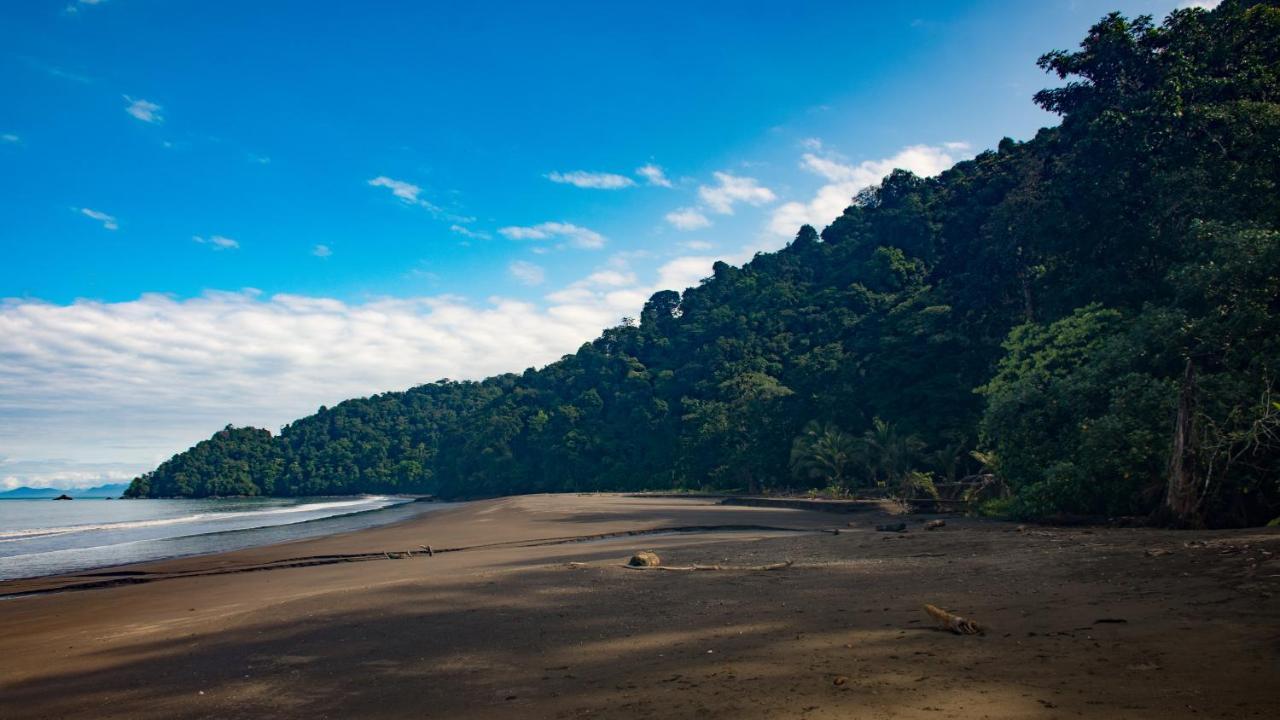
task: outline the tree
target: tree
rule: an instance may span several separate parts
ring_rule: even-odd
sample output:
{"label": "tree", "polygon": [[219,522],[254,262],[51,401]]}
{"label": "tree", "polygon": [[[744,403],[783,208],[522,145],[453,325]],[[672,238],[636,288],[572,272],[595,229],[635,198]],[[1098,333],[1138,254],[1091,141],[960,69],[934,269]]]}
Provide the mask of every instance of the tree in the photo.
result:
{"label": "tree", "polygon": [[[897,170],[864,190],[824,229],[802,226],[789,246],[736,267],[720,261],[696,287],[654,293],[635,322],[625,320],[547,367],[470,382],[437,382],[324,407],[280,430],[226,429],[134,480],[133,496],[422,492],[451,497],[573,490],[694,488],[759,489],[794,479],[848,482],[844,433],[856,440],[866,478],[906,494],[928,493],[924,480],[956,478],[969,458],[983,457],[1003,505],[1024,516],[1150,514],[1188,525],[1257,525],[1280,515],[1280,450],[1273,444],[1273,394],[1280,370],[1280,9],[1277,1],[1224,0],[1214,11],[1177,10],[1161,23],[1109,14],[1093,27],[1076,50],[1048,52],[1040,64],[1064,82],[1037,95],[1037,101],[1063,119],[1024,142],[1008,140],[931,178]],[[818,417],[841,430],[812,438],[805,426]]]}
{"label": "tree", "polygon": [[821,487],[830,487],[841,491],[845,490],[858,461],[858,447],[855,439],[832,424],[822,424],[812,421],[805,426],[803,433],[793,441],[790,458],[790,466],[794,477],[803,481],[818,481]]}
{"label": "tree", "polygon": [[898,485],[911,473],[918,455],[926,446],[921,439],[913,435],[902,435],[894,424],[877,417],[872,420],[872,427],[865,431],[862,440],[862,455],[871,475],[872,483]]}

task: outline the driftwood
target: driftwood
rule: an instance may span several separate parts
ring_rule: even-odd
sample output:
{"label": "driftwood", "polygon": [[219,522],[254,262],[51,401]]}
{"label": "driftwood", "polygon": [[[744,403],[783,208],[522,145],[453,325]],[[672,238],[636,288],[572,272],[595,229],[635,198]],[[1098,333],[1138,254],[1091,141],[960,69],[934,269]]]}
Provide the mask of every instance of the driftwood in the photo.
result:
{"label": "driftwood", "polygon": [[707,565],[671,566],[665,566],[655,565],[651,566],[623,565],[626,569],[685,572],[708,571],[770,571],[786,569],[793,565],[793,561],[788,560],[784,562],[771,564],[751,566]]}
{"label": "driftwood", "polygon": [[434,556],[434,551],[430,545],[420,545],[419,548],[426,552],[430,558]]}
{"label": "driftwood", "polygon": [[984,628],[976,622],[954,614],[930,604],[925,603],[924,609],[929,615],[941,623],[943,627],[956,634],[967,635],[980,634],[984,632]]}

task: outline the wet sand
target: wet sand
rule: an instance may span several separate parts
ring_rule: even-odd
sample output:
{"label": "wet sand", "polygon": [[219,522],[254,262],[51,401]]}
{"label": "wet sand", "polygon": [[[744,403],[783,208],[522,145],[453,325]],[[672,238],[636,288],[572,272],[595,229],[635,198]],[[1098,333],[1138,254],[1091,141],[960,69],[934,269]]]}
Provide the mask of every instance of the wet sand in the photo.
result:
{"label": "wet sand", "polygon": [[[1273,717],[1280,688],[1280,531],[1181,532],[1138,529],[1015,528],[1012,524],[948,518],[946,527],[930,532],[914,517],[903,534],[874,531],[887,517],[874,510],[845,515],[793,509],[721,506],[705,499],[556,495],[473,502],[391,526],[237,552],[117,568],[88,575],[0,583],[0,594],[58,591],[0,601],[0,718],[349,717],[486,718],[1226,718]],[[621,564],[637,549],[655,549],[671,565],[762,566],[792,560],[787,570],[676,572],[624,569]],[[920,608],[926,601],[974,618],[989,628],[983,636],[958,636],[935,629]]]}

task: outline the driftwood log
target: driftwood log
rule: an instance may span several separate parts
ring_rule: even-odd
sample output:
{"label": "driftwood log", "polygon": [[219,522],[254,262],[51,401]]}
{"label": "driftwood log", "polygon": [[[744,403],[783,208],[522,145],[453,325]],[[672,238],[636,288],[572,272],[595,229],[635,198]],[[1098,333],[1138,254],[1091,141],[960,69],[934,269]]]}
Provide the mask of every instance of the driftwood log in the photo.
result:
{"label": "driftwood log", "polygon": [[980,634],[984,632],[984,628],[976,622],[949,612],[931,604],[925,603],[924,610],[945,628],[956,634],[967,635]]}
{"label": "driftwood log", "polygon": [[793,565],[793,561],[788,561],[772,564],[749,566],[710,565],[666,566],[657,565],[641,566],[628,564],[623,566],[628,569],[639,570],[652,570],[674,572],[719,571],[770,571],[786,569]]}

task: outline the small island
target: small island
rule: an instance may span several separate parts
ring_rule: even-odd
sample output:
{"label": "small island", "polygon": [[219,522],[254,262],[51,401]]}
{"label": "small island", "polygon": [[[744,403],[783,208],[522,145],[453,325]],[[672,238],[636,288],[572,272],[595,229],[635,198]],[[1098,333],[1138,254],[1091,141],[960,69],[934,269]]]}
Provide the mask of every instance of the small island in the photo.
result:
{"label": "small island", "polygon": [[70,500],[75,499],[66,494],[62,494],[52,499],[59,501]]}

